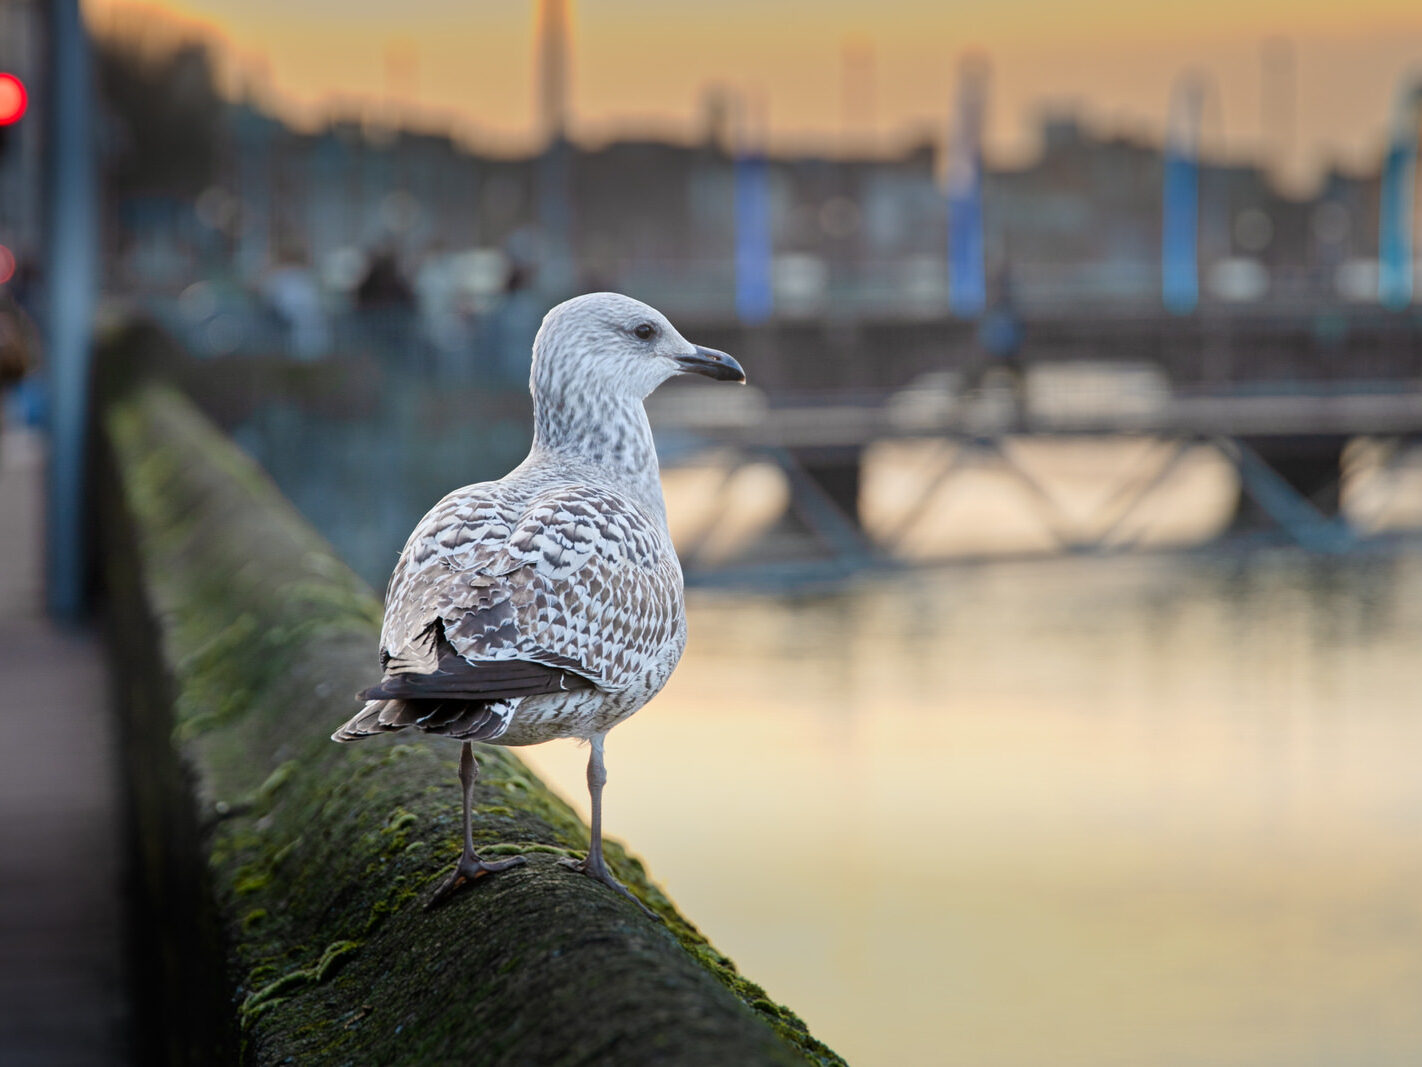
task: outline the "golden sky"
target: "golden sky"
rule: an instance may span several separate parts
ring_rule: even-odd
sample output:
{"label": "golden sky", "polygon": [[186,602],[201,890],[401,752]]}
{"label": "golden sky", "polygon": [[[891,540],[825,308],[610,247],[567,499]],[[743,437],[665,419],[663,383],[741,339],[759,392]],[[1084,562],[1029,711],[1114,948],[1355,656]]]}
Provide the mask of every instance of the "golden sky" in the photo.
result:
{"label": "golden sky", "polygon": [[[1030,151],[1036,116],[1044,103],[1076,105],[1102,127],[1160,133],[1173,83],[1183,70],[1202,71],[1215,87],[1219,106],[1211,109],[1205,137],[1237,154],[1256,153],[1266,146],[1299,174],[1333,158],[1364,166],[1374,160],[1402,76],[1422,69],[1422,5],[1415,0],[1216,0],[1124,2],[1117,0],[874,0],[723,0],[715,4],[673,0],[573,0],[572,109],[574,132],[594,137],[631,127],[690,128],[707,84],[721,83],[765,99],[773,139],[833,143],[846,129],[843,57],[848,43],[872,55],[872,105],[851,111],[850,128],[893,144],[915,129],[941,128],[948,114],[959,56],[973,50],[991,61],[989,147],[1001,155]],[[448,115],[465,128],[517,142],[533,128],[535,100],[535,5],[529,0],[163,0],[150,6],[206,26],[226,39],[235,70],[258,73],[273,98],[292,113],[319,114],[333,97],[377,105],[390,94],[424,113]],[[1265,134],[1262,44],[1282,37],[1292,48],[1294,130]],[[119,0],[87,0],[86,9],[100,26],[112,19]]]}

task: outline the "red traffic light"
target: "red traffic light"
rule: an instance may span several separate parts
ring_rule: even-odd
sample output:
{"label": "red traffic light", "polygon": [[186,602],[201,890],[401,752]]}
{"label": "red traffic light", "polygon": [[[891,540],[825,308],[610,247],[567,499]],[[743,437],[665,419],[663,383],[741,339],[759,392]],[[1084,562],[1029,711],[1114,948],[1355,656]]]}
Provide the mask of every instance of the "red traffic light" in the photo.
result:
{"label": "red traffic light", "polygon": [[0,126],[6,126],[15,123],[25,114],[27,107],[27,91],[22,81],[17,77],[8,73],[0,73]]}

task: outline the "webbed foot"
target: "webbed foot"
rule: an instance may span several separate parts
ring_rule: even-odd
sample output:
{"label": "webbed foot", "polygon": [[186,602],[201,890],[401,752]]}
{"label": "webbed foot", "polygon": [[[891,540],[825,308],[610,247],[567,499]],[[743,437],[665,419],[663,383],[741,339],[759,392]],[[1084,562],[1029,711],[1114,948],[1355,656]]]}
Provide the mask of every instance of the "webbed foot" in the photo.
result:
{"label": "webbed foot", "polygon": [[612,875],[600,857],[591,857],[581,860],[566,858],[558,860],[560,865],[589,877],[607,886],[634,903],[649,917],[659,922],[663,921],[660,915],[648,907],[634,895]]}
{"label": "webbed foot", "polygon": [[467,883],[475,881],[483,876],[526,864],[527,857],[520,855],[501,860],[488,861],[480,859],[477,855],[470,853],[461,857],[454,869],[438,887],[424,907],[429,909],[441,904]]}

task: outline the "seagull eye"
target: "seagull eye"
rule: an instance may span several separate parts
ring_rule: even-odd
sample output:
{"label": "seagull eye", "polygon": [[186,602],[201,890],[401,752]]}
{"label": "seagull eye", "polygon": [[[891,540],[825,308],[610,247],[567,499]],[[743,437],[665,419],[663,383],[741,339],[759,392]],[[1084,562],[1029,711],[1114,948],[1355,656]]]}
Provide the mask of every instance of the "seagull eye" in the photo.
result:
{"label": "seagull eye", "polygon": [[633,330],[634,335],[641,340],[648,340],[654,336],[656,332],[655,327],[649,323],[643,323],[636,326]]}

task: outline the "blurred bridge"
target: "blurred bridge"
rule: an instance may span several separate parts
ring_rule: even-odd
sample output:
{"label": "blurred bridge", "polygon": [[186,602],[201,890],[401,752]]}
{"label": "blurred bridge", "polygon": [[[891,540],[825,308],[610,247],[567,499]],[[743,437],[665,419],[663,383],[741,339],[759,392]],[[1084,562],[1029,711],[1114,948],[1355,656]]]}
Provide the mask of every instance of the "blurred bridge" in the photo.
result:
{"label": "blurred bridge", "polygon": [[[1174,387],[1222,390],[1261,385],[1286,389],[1290,383],[1380,382],[1422,379],[1422,310],[1388,311],[1373,305],[1294,304],[1231,306],[1206,305],[1190,316],[1135,311],[1114,314],[1099,305],[1024,316],[1022,359],[1029,363],[1080,361],[1145,362],[1159,367]],[[754,370],[756,383],[774,396],[805,391],[881,391],[908,386],[917,375],[948,369],[970,369],[983,361],[976,322],[946,317],[841,318],[831,309],[817,318],[776,320],[760,326],[680,315],[677,324],[688,337],[731,352]]]}
{"label": "blurred bridge", "polygon": [[[839,554],[870,553],[858,520],[862,460],[868,445],[895,438],[954,438],[991,449],[1008,435],[1145,435],[1174,440],[1182,449],[1203,441],[1213,445],[1234,464],[1242,485],[1235,529],[1276,525],[1301,544],[1320,550],[1341,550],[1356,539],[1339,514],[1344,447],[1355,437],[1422,438],[1422,315],[1336,307],[1309,312],[1209,311],[1186,317],[1063,314],[1028,321],[1021,353],[1009,362],[986,356],[973,323],[956,320],[779,322],[756,328],[712,322],[686,324],[684,333],[737,354],[763,392],[758,402],[735,404],[675,392],[655,410],[660,425],[743,451],[771,456],[788,472],[801,516]],[[1087,388],[1071,370],[1097,370]]]}
{"label": "blurred bridge", "polygon": [[[885,555],[884,538],[867,536],[860,512],[864,456],[879,441],[908,439],[954,441],[1000,465],[1036,499],[1063,548],[1098,548],[1103,540],[1054,515],[1053,494],[1016,463],[1010,438],[1149,438],[1173,444],[1160,470],[1110,496],[1110,513],[1085,526],[1105,531],[1166,480],[1191,448],[1202,443],[1229,459],[1241,483],[1235,530],[1280,527],[1298,542],[1325,551],[1346,549],[1359,537],[1340,514],[1344,449],[1353,438],[1387,438],[1384,450],[1422,436],[1422,315],[1347,305],[1226,307],[1208,303],[1190,316],[1077,310],[1035,315],[1021,323],[1023,343],[1011,360],[988,355],[974,322],[943,317],[779,317],[759,326],[684,312],[674,316],[685,336],[732,352],[749,368],[753,389],[711,391],[674,384],[654,395],[648,407],[671,451],[720,446],[745,459],[769,458],[784,471],[792,492],[792,514],[781,546],[799,554],[807,531],[831,557],[853,566]],[[506,330],[497,312],[478,319],[465,344],[443,350],[421,335],[415,315],[348,315],[332,321],[332,359],[313,359],[300,376],[278,365],[301,358],[254,314],[220,311],[189,329],[188,345],[197,350],[230,318],[245,339],[243,351],[197,359],[205,394],[256,443],[287,491],[310,508],[333,508],[323,529],[340,529],[336,514],[350,503],[328,485],[359,494],[378,468],[420,500],[439,489],[403,465],[401,439],[417,454],[437,427],[446,453],[455,426],[478,425],[459,467],[467,478],[495,476],[521,456],[527,412],[527,353],[537,316]],[[251,413],[279,395],[330,416],[309,432],[277,410],[254,426]],[[348,476],[324,475],[304,493],[306,460],[312,449],[349,468]],[[383,492],[369,513],[385,515],[391,538],[402,537],[410,518]],[[955,471],[945,469],[927,482],[923,506]],[[251,357],[265,352],[278,358],[263,372]]]}

